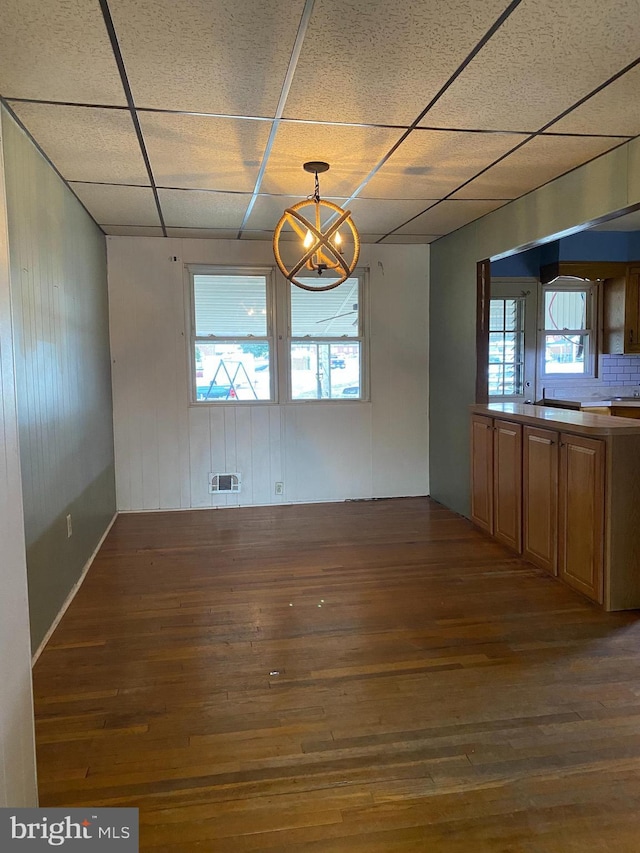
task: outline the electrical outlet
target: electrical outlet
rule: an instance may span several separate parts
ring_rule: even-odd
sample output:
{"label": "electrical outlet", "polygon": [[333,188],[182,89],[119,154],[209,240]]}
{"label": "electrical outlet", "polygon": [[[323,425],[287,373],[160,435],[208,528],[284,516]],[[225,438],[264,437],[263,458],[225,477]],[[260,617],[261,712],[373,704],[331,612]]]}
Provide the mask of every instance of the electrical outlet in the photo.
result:
{"label": "electrical outlet", "polygon": [[276,482],[275,485],[275,494],[278,495],[283,495],[284,493],[284,483],[282,482]]}
{"label": "electrical outlet", "polygon": [[71,537],[73,532],[72,525],[72,518],[71,514],[66,515],[67,527],[67,537],[69,538]]}

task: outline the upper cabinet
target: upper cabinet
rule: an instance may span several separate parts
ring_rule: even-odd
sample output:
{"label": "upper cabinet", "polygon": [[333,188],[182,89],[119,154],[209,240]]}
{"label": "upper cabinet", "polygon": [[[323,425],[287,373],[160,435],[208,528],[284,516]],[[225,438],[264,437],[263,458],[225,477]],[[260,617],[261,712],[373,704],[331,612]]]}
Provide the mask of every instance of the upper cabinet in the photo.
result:
{"label": "upper cabinet", "polygon": [[640,264],[629,264],[623,274],[606,280],[604,287],[604,320],[602,352],[608,354],[640,354]]}

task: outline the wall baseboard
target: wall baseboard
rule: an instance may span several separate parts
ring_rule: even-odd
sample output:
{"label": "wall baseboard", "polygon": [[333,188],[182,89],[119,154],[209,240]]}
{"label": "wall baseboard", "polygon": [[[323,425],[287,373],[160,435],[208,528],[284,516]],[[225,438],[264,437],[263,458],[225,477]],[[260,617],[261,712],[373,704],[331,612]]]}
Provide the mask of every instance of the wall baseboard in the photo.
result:
{"label": "wall baseboard", "polygon": [[115,512],[112,518],[91,555],[85,564],[80,576],[72,588],[64,602],[58,614],[32,657],[31,665],[34,666],[38,659],[77,593],[81,586],[93,562],[112,527],[119,513]]}

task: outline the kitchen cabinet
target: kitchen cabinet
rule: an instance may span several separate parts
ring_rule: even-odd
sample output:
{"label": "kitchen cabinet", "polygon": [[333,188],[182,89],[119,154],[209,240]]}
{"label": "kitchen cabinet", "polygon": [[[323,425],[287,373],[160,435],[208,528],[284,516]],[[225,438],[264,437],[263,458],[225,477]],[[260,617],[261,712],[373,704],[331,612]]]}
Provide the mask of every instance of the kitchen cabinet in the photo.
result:
{"label": "kitchen cabinet", "polygon": [[522,426],[513,422],[495,419],[493,429],[493,453],[494,535],[496,539],[520,554],[522,547]]}
{"label": "kitchen cabinet", "polygon": [[604,466],[605,446],[603,441],[562,433],[560,439],[559,506],[558,529],[558,574],[563,581],[599,603],[603,601]]}
{"label": "kitchen cabinet", "polygon": [[557,575],[557,517],[558,495],[558,461],[559,439],[558,432],[528,426],[524,428],[523,449],[523,557],[553,575]]}
{"label": "kitchen cabinet", "polygon": [[474,523],[489,534],[493,534],[493,419],[485,416],[473,415],[471,419],[471,450],[472,472],[471,507],[471,517]]}
{"label": "kitchen cabinet", "polygon": [[471,454],[472,466],[471,517],[477,526],[517,552],[521,552],[521,500],[522,490],[521,441],[522,429],[520,425],[481,416],[473,416],[471,423]]}
{"label": "kitchen cabinet", "polygon": [[606,354],[640,354],[640,265],[632,264],[627,267],[624,275],[605,280],[604,289],[604,330],[602,351]]}
{"label": "kitchen cabinet", "polygon": [[522,553],[523,557],[609,610],[640,609],[640,425],[631,420],[601,415],[511,403],[472,406],[472,520],[493,538]]}

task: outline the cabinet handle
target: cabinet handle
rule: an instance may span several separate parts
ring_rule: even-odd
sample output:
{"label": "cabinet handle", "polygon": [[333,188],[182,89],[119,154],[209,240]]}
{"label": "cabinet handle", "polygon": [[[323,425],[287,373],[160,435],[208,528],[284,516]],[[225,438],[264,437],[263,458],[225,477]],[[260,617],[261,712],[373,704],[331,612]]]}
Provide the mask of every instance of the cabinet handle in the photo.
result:
{"label": "cabinet handle", "polygon": [[634,332],[633,329],[630,329],[629,332],[629,343],[633,343]]}

